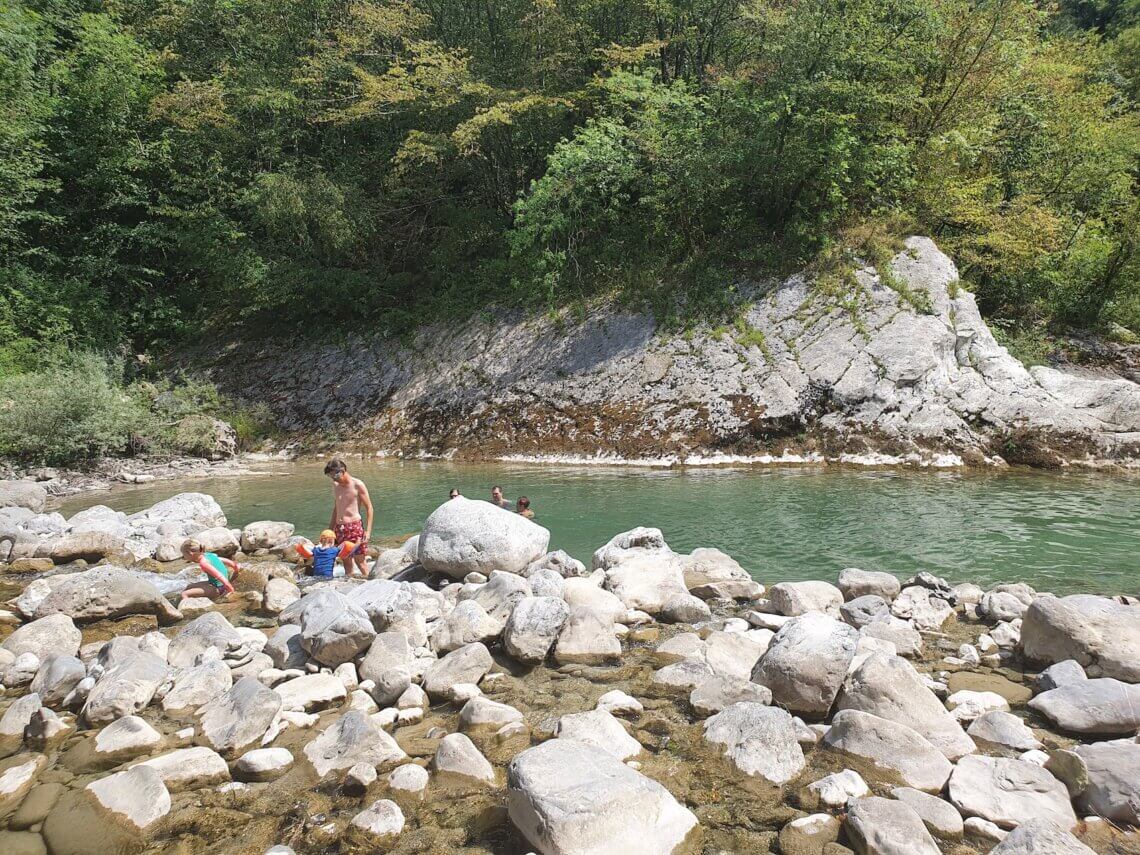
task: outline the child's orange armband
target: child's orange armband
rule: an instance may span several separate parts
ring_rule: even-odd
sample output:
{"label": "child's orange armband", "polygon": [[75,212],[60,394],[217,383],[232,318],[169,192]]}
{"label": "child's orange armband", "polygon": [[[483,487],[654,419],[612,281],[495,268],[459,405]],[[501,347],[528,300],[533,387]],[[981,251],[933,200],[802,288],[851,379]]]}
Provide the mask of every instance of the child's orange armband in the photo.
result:
{"label": "child's orange armband", "polygon": [[357,547],[356,543],[349,541],[345,541],[342,545],[339,554],[340,559],[345,559],[354,553]]}
{"label": "child's orange armband", "polygon": [[309,559],[313,557],[312,551],[303,543],[299,543],[295,546],[297,551],[304,559]]}

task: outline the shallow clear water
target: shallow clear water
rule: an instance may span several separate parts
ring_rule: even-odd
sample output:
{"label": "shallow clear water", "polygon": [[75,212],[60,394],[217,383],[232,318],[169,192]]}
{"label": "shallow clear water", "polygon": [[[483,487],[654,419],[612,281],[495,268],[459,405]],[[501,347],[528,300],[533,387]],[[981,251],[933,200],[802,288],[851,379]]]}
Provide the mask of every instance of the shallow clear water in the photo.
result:
{"label": "shallow clear water", "polygon": [[[454,485],[467,497],[486,498],[493,483],[501,484],[510,500],[527,493],[540,523],[551,530],[551,548],[562,548],[588,564],[591,553],[615,534],[639,525],[661,527],[670,545],[681,552],[707,545],[725,550],[763,583],[813,578],[830,580],[845,566],[890,570],[904,576],[924,568],[955,581],[1026,581],[1041,590],[1140,594],[1140,478],[1089,474],[1055,475],[1029,472],[965,473],[838,469],[833,467],[708,469],[660,469],[507,464],[479,465],[445,463],[349,461],[354,474],[365,479],[379,513],[373,537],[414,533]],[[269,465],[253,476],[159,482],[70,498],[61,509],[67,514],[100,502],[131,513],[180,491],[197,490],[215,495],[234,526],[265,518],[295,522],[298,532],[313,537],[328,524],[332,486],[322,473],[324,460]]]}

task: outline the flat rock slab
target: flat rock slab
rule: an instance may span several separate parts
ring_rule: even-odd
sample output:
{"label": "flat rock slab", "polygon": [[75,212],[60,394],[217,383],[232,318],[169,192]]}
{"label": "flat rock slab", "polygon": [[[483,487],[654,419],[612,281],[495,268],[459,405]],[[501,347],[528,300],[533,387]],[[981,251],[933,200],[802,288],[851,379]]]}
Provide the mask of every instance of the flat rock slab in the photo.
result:
{"label": "flat rock slab", "polygon": [[508,769],[508,813],[515,826],[541,855],[609,855],[618,851],[627,855],[668,855],[678,849],[697,824],[697,818],[658,783],[632,769],[605,751],[573,740],[555,739],[524,751],[513,759]]}
{"label": "flat rock slab", "polygon": [[176,750],[136,764],[132,768],[144,766],[151,768],[158,772],[167,788],[172,791],[194,789],[225,782],[230,780],[230,772],[224,759],[213,750],[200,746]]}
{"label": "flat rock slab", "polygon": [[1088,785],[1079,800],[1082,807],[1092,813],[1125,825],[1140,826],[1140,744],[1133,740],[1117,740],[1117,741],[1075,746],[1073,750],[1084,762],[1087,771]]}
{"label": "flat rock slab", "polygon": [[157,770],[146,767],[135,767],[89,783],[86,788],[104,808],[120,816],[139,829],[144,829],[169,813],[171,806],[170,794]]}
{"label": "flat rock slab", "polygon": [[1121,736],[1135,733],[1140,727],[1140,685],[1125,683],[1109,677],[1069,683],[1036,696],[1028,704],[1030,708],[1046,716],[1063,730],[1084,735],[1110,735]]}
{"label": "flat rock slab", "polygon": [[1003,828],[1013,828],[1030,818],[1047,819],[1067,830],[1073,827],[1077,820],[1065,785],[1043,768],[1032,763],[1016,759],[979,756],[963,757],[955,767],[949,782],[949,798],[965,815],[978,816]]}
{"label": "flat rock slab", "polygon": [[867,762],[910,787],[930,793],[939,793],[951,774],[953,766],[940,751],[919,733],[906,725],[856,710],[842,710],[834,716],[831,726],[820,742],[822,748]]}
{"label": "flat rock slab", "polygon": [[1092,677],[1112,677],[1132,683],[1140,683],[1140,607],[1124,604],[1108,598],[1088,595],[1074,595],[1061,598],[1045,595],[1035,599],[1025,613],[1022,626],[1022,646],[1027,659],[1049,664],[1072,659],[1086,668]]}

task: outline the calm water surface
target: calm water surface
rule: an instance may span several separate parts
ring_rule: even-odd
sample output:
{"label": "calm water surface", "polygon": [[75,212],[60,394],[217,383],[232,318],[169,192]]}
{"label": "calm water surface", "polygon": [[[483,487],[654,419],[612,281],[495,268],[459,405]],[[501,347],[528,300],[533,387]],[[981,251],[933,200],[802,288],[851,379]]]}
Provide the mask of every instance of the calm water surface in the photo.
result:
{"label": "calm water surface", "polygon": [[[491,485],[500,483],[509,499],[528,494],[539,522],[551,530],[551,548],[562,548],[588,564],[591,552],[617,533],[642,524],[662,529],[670,545],[681,552],[708,545],[725,550],[763,583],[813,578],[832,579],[845,566],[890,570],[903,576],[924,568],[955,581],[1026,581],[1041,590],[1140,594],[1140,478],[1089,474],[1059,475],[1024,472],[990,474],[813,468],[655,470],[632,467],[350,462],[353,474],[365,479],[379,512],[374,537],[413,533],[455,485],[466,497],[487,498]],[[74,497],[60,508],[66,515],[98,502],[132,513],[178,492],[193,490],[215,495],[234,526],[265,518],[292,521],[299,532],[313,537],[329,523],[332,484],[322,475],[323,461],[268,464],[254,475],[157,483]]]}

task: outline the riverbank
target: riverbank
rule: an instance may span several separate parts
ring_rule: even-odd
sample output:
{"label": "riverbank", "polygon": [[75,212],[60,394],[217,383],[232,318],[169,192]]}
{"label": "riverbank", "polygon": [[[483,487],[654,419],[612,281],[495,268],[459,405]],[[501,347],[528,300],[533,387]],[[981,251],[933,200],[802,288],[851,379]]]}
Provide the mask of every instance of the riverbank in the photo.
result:
{"label": "riverbank", "polygon": [[280,426],[310,452],[333,448],[476,461],[515,457],[697,461],[717,459],[890,461],[907,465],[1030,466],[1136,467],[1140,461],[1140,385],[1110,372],[1021,365],[992,335],[951,261],[927,238],[913,237],[883,277],[870,266],[854,272],[851,298],[838,304],[803,276],[742,287],[737,322],[725,327],[701,323],[680,331],[658,323],[651,313],[608,302],[590,306],[583,319],[568,311],[552,318],[507,313],[474,319],[460,328],[411,330],[405,339],[353,336],[341,344],[242,343],[223,352],[185,354],[183,360],[207,370],[231,398],[271,408]]}
{"label": "riverbank", "polygon": [[[1126,597],[1052,597],[1020,582],[989,587],[850,569],[804,582],[784,582],[773,568],[759,581],[719,550],[674,551],[656,529],[638,528],[613,537],[583,563],[549,548],[549,530],[479,501],[449,501],[429,515],[416,539],[375,551],[370,580],[313,580],[297,562],[293,523],[255,521],[235,531],[213,498],[186,493],[122,519],[100,510],[67,522],[90,533],[83,556],[58,550],[6,565],[2,585],[13,598],[1,629],[0,849],[13,852],[170,851],[313,853],[335,847],[397,852],[588,853],[622,840],[623,851],[692,853],[718,851],[922,853],[1135,851],[1140,757],[1140,602]],[[156,544],[192,535],[242,563],[234,595],[217,602],[171,599],[192,576],[181,563],[134,557],[150,531]]]}

